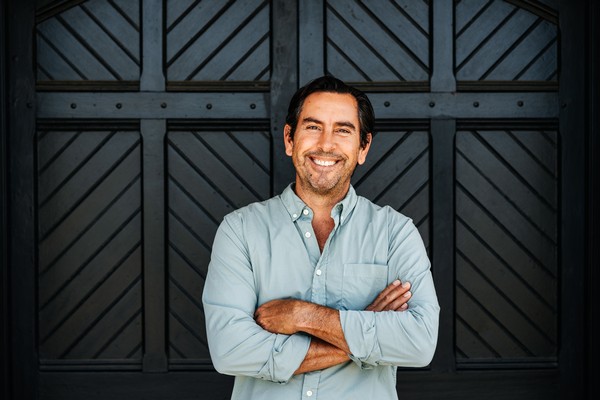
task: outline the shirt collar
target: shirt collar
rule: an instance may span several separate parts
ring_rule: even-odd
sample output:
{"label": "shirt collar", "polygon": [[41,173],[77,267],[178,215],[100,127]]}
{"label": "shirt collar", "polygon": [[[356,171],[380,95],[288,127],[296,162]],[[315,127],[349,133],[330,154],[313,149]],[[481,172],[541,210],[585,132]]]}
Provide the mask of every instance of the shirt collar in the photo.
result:
{"label": "shirt collar", "polygon": [[[282,202],[289,214],[292,221],[295,221],[302,216],[305,211],[311,209],[294,193],[294,183],[292,183],[286,187],[280,196]],[[335,219],[339,216],[341,224],[345,223],[357,203],[358,197],[352,185],[350,185],[349,190],[345,197],[332,209],[331,216]]]}

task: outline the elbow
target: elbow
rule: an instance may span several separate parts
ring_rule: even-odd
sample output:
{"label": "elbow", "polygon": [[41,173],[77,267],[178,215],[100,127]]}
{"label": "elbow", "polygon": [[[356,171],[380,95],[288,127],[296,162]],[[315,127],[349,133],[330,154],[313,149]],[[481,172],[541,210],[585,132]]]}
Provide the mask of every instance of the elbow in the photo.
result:
{"label": "elbow", "polygon": [[438,328],[436,323],[435,327],[430,327],[424,330],[418,345],[417,345],[414,353],[415,357],[414,361],[415,363],[414,367],[424,367],[428,366],[431,362],[434,356],[437,345],[438,332]]}
{"label": "elbow", "polygon": [[226,353],[214,348],[217,346],[209,346],[211,360],[213,366],[216,371],[222,374],[229,375],[236,375],[236,368],[230,357],[228,357]]}

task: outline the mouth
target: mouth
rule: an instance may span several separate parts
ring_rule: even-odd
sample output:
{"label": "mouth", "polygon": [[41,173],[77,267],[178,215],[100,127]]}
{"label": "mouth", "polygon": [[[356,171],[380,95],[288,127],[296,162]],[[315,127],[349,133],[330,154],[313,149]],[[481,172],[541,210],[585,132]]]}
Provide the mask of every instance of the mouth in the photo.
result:
{"label": "mouth", "polygon": [[335,160],[328,160],[315,158],[311,158],[312,161],[317,165],[323,167],[329,167],[334,165],[339,161]]}

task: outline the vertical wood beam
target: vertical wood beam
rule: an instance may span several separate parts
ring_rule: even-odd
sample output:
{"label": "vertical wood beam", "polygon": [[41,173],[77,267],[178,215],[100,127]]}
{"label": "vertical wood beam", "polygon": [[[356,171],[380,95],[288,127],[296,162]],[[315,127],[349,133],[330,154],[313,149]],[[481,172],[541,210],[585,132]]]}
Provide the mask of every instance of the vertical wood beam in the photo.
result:
{"label": "vertical wood beam", "polygon": [[585,250],[586,219],[585,214],[585,183],[586,159],[585,136],[587,127],[585,118],[586,94],[585,31],[586,9],[584,0],[559,2],[559,27],[561,32],[559,94],[561,106],[559,128],[561,139],[561,171],[560,218],[562,222],[559,235],[561,243],[560,262],[560,303],[559,316],[560,326],[559,361],[561,392],[560,398],[583,398],[585,384],[584,377],[585,343],[583,339],[585,331]]}
{"label": "vertical wood beam", "polygon": [[[143,263],[144,323],[144,339],[143,372],[167,372],[168,366],[166,344],[168,340],[166,328],[167,299],[166,294],[166,280],[167,272],[165,250],[165,175],[164,142],[166,131],[166,119],[141,119],[140,124],[143,146],[142,150],[143,186],[143,233],[144,259]],[[142,73],[140,80],[140,91],[164,92],[165,88],[165,79],[163,67],[163,0],[142,0]]]}
{"label": "vertical wood beam", "polygon": [[280,193],[294,178],[294,170],[290,158],[286,155],[283,140],[283,129],[289,101],[297,88],[298,76],[298,1],[281,0],[272,0],[272,52],[271,101],[271,115],[270,119],[272,139],[272,194]]}
{"label": "vertical wood beam", "polygon": [[165,91],[165,78],[163,70],[163,19],[163,7],[162,0],[143,0],[142,7],[142,73],[140,79],[140,87],[141,91]]}
{"label": "vertical wood beam", "polygon": [[431,31],[433,36],[432,57],[433,62],[432,69],[432,74],[430,84],[431,88],[431,92],[456,92],[456,82],[454,74],[454,18],[452,17],[454,13],[454,5],[453,0],[437,0],[430,3],[433,10],[433,21]]}
{"label": "vertical wood beam", "polygon": [[305,85],[309,81],[325,74],[325,34],[324,13],[325,13],[323,0],[299,1],[299,27],[298,31],[299,39],[299,86]]}
{"label": "vertical wood beam", "polygon": [[142,120],[140,124],[143,144],[143,232],[144,254],[143,272],[144,302],[144,345],[143,368],[144,372],[167,372],[166,339],[166,269],[165,246],[165,212],[164,139],[166,131],[166,120]]}
{"label": "vertical wood beam", "polygon": [[589,178],[587,183],[588,195],[588,225],[587,230],[588,238],[587,242],[588,248],[587,273],[586,279],[588,295],[586,299],[588,306],[587,311],[588,327],[586,342],[588,347],[585,367],[587,382],[586,381],[587,392],[585,398],[590,399],[597,398],[600,390],[596,384],[595,380],[600,373],[600,367],[597,362],[600,357],[600,345],[597,340],[600,334],[600,294],[598,290],[600,283],[600,274],[598,270],[600,263],[600,218],[600,116],[598,112],[600,106],[600,2],[590,2],[588,4],[588,30],[587,35],[589,39],[587,51],[590,55],[588,71],[590,75],[588,83],[591,90],[587,109],[590,127],[588,133],[588,164]]}
{"label": "vertical wood beam", "polygon": [[13,157],[9,157],[8,164],[10,191],[8,202],[10,231],[9,246],[11,250],[9,259],[10,313],[12,323],[11,336],[12,398],[28,400],[37,398],[38,386],[38,363],[36,329],[37,306],[36,301],[36,235],[34,211],[35,207],[35,182],[34,178],[35,158],[34,148],[36,127],[34,97],[35,85],[33,56],[34,56],[35,9],[34,2],[11,0],[7,4],[8,46],[8,69],[9,73],[8,86],[8,147]]}
{"label": "vertical wood beam", "polygon": [[455,208],[454,185],[455,172],[454,157],[454,146],[456,130],[456,121],[452,119],[437,119],[431,121],[432,155],[432,211],[433,218],[432,253],[432,271],[439,302],[441,306],[440,319],[440,325],[437,349],[431,367],[436,372],[452,372],[455,368],[455,355],[454,351],[455,341],[454,325],[455,305],[454,296],[455,274],[455,236]]}

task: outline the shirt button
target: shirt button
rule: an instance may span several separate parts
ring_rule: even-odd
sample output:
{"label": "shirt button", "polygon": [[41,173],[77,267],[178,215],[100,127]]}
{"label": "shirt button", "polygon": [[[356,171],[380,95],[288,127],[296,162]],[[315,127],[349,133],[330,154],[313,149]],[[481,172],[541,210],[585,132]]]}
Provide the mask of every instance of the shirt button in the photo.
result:
{"label": "shirt button", "polygon": [[293,218],[297,218],[299,216],[297,214],[293,214],[292,216]]}
{"label": "shirt button", "polygon": [[309,389],[306,393],[307,396],[309,397],[313,395],[313,392],[310,390]]}
{"label": "shirt button", "polygon": [[309,213],[310,212],[306,209],[304,209],[303,212],[304,215],[308,215]]}
{"label": "shirt button", "polygon": [[319,268],[317,271],[316,269],[316,275],[319,276],[323,273],[322,272]]}
{"label": "shirt button", "polygon": [[305,235],[306,238],[310,238],[311,237],[311,233],[310,232],[306,232]]}

